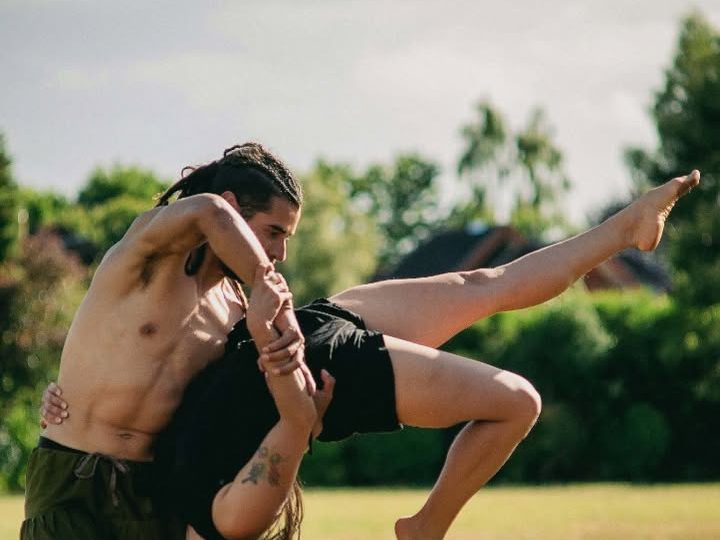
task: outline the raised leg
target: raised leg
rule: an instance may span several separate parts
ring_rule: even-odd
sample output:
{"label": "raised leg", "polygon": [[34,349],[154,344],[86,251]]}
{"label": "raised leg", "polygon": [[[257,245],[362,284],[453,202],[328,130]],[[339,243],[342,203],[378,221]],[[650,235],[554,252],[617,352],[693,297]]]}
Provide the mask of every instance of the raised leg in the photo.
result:
{"label": "raised leg", "polygon": [[413,342],[435,347],[478,320],[497,312],[530,307],[555,297],[589,271],[616,253],[629,247],[652,251],[659,243],[667,217],[676,201],[699,183],[700,173],[694,170],[690,175],[674,179],[646,193],[633,203],[598,226],[582,234],[531,253],[498,268],[449,273],[426,278],[391,280],[355,287],[334,296],[332,300],[360,314],[369,328]]}
{"label": "raised leg", "polygon": [[455,517],[467,500],[497,472],[534,424],[540,412],[541,403],[539,395],[528,381],[519,376],[482,363],[387,336],[385,342],[390,354],[395,374],[397,413],[401,422],[412,426],[436,428],[451,426],[460,422],[469,421],[451,446],[442,471],[425,504],[415,515],[397,520],[396,535],[401,540],[443,538]]}

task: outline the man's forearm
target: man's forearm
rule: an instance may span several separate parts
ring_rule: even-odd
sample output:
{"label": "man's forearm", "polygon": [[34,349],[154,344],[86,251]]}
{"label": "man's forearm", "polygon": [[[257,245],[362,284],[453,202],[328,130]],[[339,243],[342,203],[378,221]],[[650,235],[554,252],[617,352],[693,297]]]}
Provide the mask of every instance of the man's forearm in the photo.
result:
{"label": "man's forearm", "polygon": [[271,263],[256,236],[247,223],[231,205],[219,197],[215,197],[206,209],[200,215],[197,222],[211,249],[229,269],[233,272],[245,283],[252,283],[257,266],[270,267]]}

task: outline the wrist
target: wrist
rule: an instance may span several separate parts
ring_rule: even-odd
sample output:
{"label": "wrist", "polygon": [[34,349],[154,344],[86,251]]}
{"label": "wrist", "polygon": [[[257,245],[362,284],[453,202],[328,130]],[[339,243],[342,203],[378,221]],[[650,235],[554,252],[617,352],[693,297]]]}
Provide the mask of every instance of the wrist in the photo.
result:
{"label": "wrist", "polygon": [[247,327],[250,334],[254,341],[259,345],[264,345],[272,341],[277,337],[277,333],[271,321],[264,320],[256,321],[249,316],[247,319]]}
{"label": "wrist", "polygon": [[310,415],[301,416],[300,415],[290,417],[286,416],[281,416],[278,422],[284,431],[305,445],[307,444],[314,428],[316,418]]}

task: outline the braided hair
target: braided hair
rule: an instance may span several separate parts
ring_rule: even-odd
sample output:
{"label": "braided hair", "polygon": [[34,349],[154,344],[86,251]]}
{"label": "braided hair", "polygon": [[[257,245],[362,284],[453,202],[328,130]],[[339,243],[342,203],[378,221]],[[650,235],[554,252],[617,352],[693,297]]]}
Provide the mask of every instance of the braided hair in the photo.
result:
{"label": "braided hair", "polygon": [[237,200],[244,218],[248,219],[258,212],[269,211],[273,197],[283,197],[300,209],[303,202],[302,188],[296,178],[282,162],[259,143],[251,142],[233,146],[225,150],[222,158],[202,166],[190,166],[183,168],[183,177],[159,197],[156,206],[165,206],[176,194],[178,199],[201,193],[210,193],[221,194],[226,191],[232,192]]}
{"label": "braided hair", "polygon": [[[188,166],[182,169],[182,178],[171,186],[157,199],[156,207],[169,205],[170,201],[204,193],[221,194],[228,191],[234,194],[238,203],[241,216],[248,221],[257,213],[269,211],[274,197],[282,197],[299,208],[303,205],[303,194],[299,182],[286,166],[268,150],[259,143],[249,142],[244,144],[232,146],[224,151],[222,158],[200,166]],[[203,262],[207,249],[206,243],[193,253],[186,264],[186,272],[190,275],[196,274]],[[241,282],[226,266],[225,271],[232,280],[233,286],[242,305],[246,307],[247,303],[240,287]]]}

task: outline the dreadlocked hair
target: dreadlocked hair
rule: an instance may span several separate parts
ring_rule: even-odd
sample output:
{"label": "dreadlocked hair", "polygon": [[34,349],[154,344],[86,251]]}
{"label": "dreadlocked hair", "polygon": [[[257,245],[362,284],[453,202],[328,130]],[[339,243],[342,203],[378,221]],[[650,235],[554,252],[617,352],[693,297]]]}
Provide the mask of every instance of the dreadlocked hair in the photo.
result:
{"label": "dreadlocked hair", "polygon": [[[232,146],[224,151],[222,158],[200,166],[187,166],[181,170],[181,178],[157,198],[156,207],[168,205],[171,201],[203,193],[211,193],[219,195],[225,192],[230,192],[234,194],[240,208],[240,214],[246,220],[252,218],[256,213],[269,211],[274,197],[281,197],[300,208],[303,202],[303,194],[299,182],[286,166],[268,150],[259,143],[249,142],[244,144]],[[197,249],[197,254],[186,269],[193,274],[202,263],[207,246]],[[233,288],[242,306],[247,309],[247,300],[242,290],[241,283],[237,278],[232,278]]]}
{"label": "dreadlocked hair", "polygon": [[304,201],[301,186],[295,177],[281,161],[259,143],[250,142],[240,145],[235,145],[225,150],[222,158],[205,165],[185,167],[182,172],[182,178],[159,197],[156,206],[166,206],[175,195],[179,199],[201,193],[210,193],[221,194],[227,191],[234,193],[241,210],[241,215],[247,219],[256,213],[269,210],[274,197],[283,197],[300,209]]}

